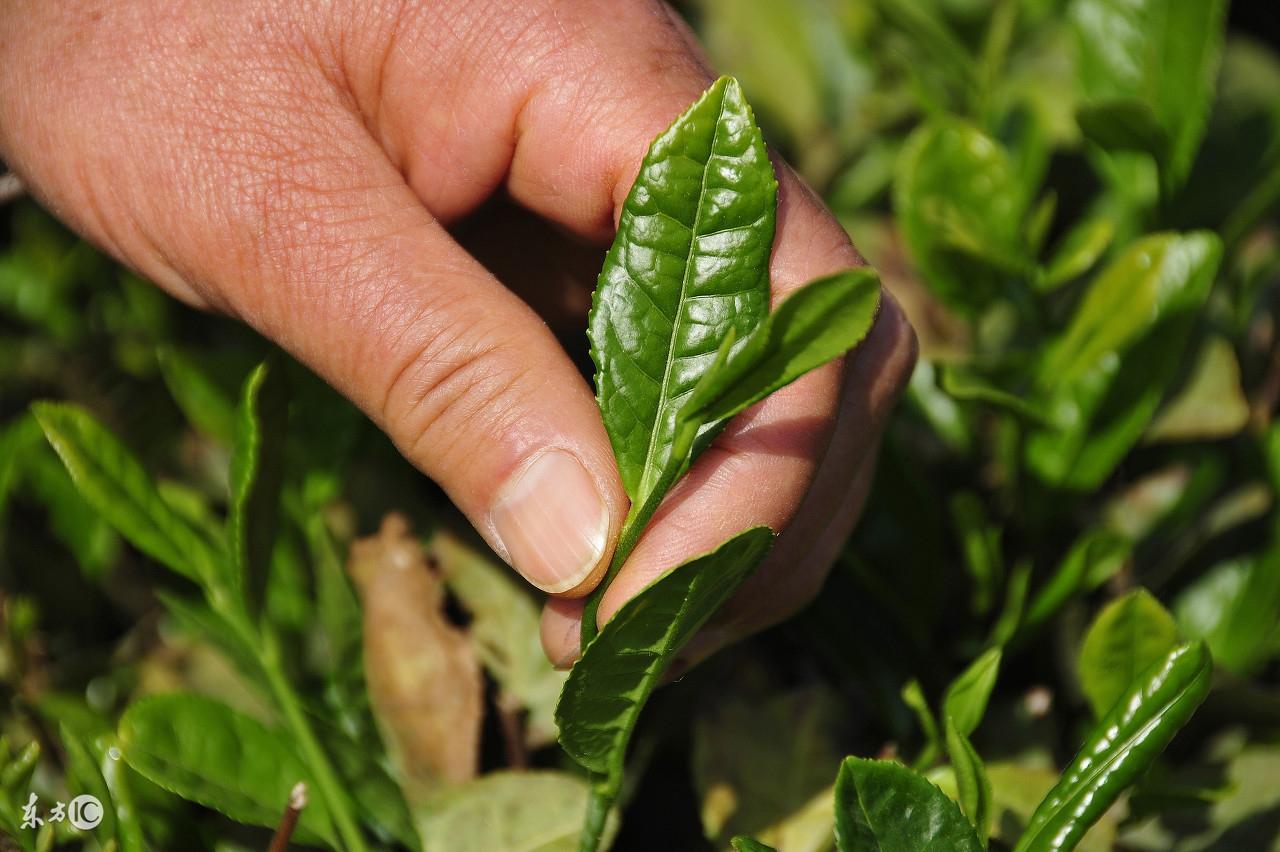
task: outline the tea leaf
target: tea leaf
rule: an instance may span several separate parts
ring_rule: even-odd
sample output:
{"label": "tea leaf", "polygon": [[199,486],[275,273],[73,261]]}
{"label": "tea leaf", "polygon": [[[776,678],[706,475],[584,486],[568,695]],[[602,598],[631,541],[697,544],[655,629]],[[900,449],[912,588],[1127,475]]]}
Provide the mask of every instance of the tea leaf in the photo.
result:
{"label": "tea leaf", "polygon": [[734,852],[778,852],[775,848],[767,845],[749,837],[743,836],[738,836],[731,839],[731,846]]}
{"label": "tea leaf", "polygon": [[222,570],[226,560],[203,535],[190,525],[163,500],[141,466],[122,444],[81,407],[63,403],[40,402],[32,404],[32,411],[84,497],[113,526],[137,548],[176,572],[210,589],[224,585]]}
{"label": "tea leaf", "polygon": [[627,745],[641,710],[658,681],[683,646],[751,573],[772,546],[773,534],[767,527],[754,527],[736,535],[708,553],[690,560],[659,578],[625,604],[588,645],[567,679],[556,710],[561,746],[573,759],[593,773],[596,789],[583,840],[597,834],[605,811],[618,792]]}
{"label": "tea leaf", "polygon": [[[495,852],[499,850],[526,850],[540,852],[576,852],[579,821],[589,795],[588,786],[578,778],[563,772],[539,771],[513,772],[497,771],[459,786],[441,791],[415,810],[414,819],[424,852]],[[614,831],[612,821],[603,838],[608,842]]]}
{"label": "tea leaf", "polygon": [[243,590],[253,613],[262,607],[267,579],[272,573],[272,556],[283,475],[284,440],[288,414],[288,403],[283,384],[280,365],[267,361],[255,368],[244,383],[240,404],[237,410],[230,474],[230,509],[227,522],[227,536],[231,552],[234,584]]}
{"label": "tea leaf", "polygon": [[999,648],[992,648],[981,655],[947,687],[943,702],[943,718],[951,721],[962,736],[968,736],[977,728],[985,712],[989,698],[997,679],[1003,654]]}
{"label": "tea leaf", "polygon": [[1122,695],[1128,692],[1137,676],[1168,653],[1178,642],[1177,628],[1173,618],[1158,601],[1143,589],[1138,589],[1108,604],[1097,617],[1086,634],[1080,652],[1079,667],[1082,687],[1097,717],[1105,715]]}
{"label": "tea leaf", "polygon": [[1209,691],[1213,663],[1203,642],[1180,645],[1144,673],[1096,726],[1058,783],[1038,806],[1014,852],[1045,852],[1072,849],[1117,798],[1156,759],[1176,733],[1188,721]]}
{"label": "tea leaf", "polygon": [[720,78],[653,143],[622,209],[617,236],[606,258],[594,296],[589,328],[598,400],[623,481],[633,503],[643,504],[650,493],[665,490],[681,461],[670,454],[679,408],[714,359],[724,337],[732,331],[743,340],[765,319],[769,302],[768,266],[775,225],[776,181],[759,131],[736,80]]}
{"label": "tea leaf", "polygon": [[1081,85],[1089,101],[1080,113],[1082,129],[1103,144],[1121,142],[1120,147],[1141,147],[1152,150],[1158,139],[1163,186],[1174,188],[1186,177],[1205,129],[1222,44],[1226,3],[1221,0],[1074,0],[1067,11],[1075,32],[1079,57],[1078,66]]}
{"label": "tea leaf", "polygon": [[1156,234],[1137,241],[1094,279],[1064,334],[1050,345],[1038,371],[1038,408],[1047,414],[1054,427],[1034,431],[1027,438],[1026,457],[1029,468],[1049,484],[1081,490],[1096,487],[1141,436],[1175,373],[1192,323],[1207,296],[1221,257],[1221,241],[1209,232]]}
{"label": "tea leaf", "polygon": [[202,433],[228,447],[233,444],[238,426],[234,402],[229,395],[197,360],[173,347],[163,347],[157,352],[162,377],[175,402],[189,422]]}
{"label": "tea leaf", "polygon": [[981,844],[985,847],[990,833],[993,804],[992,788],[983,762],[967,737],[957,729],[954,719],[948,718],[945,723],[947,750],[955,775],[961,806],[974,828]]}
{"label": "tea leaf", "polygon": [[924,777],[897,763],[849,757],[843,762],[836,786],[836,838],[839,852],[977,852],[983,848],[970,824],[955,802]]}
{"label": "tea leaf", "polygon": [[723,365],[709,370],[695,388],[679,416],[681,423],[705,424],[727,420],[815,368],[845,353],[864,339],[871,328],[880,307],[879,275],[867,268],[855,268],[817,279],[791,294],[773,313],[769,314],[747,344],[731,355],[726,350]]}
{"label": "tea leaf", "polygon": [[974,312],[996,294],[1002,277],[1010,271],[1026,271],[1031,268],[1021,233],[1029,197],[1005,148],[975,127],[959,120],[947,119],[924,124],[909,137],[900,158],[893,191],[894,206],[903,234],[927,284],[948,304],[961,311]]}
{"label": "tea leaf", "polygon": [[1241,385],[1240,367],[1232,345],[1225,339],[1215,336],[1206,339],[1199,352],[1194,370],[1184,386],[1158,413],[1149,426],[1143,438],[1144,443],[1209,440],[1233,436],[1244,428],[1250,416],[1249,404]]}
{"label": "tea leaf", "polygon": [[1036,283],[1037,288],[1042,292],[1052,291],[1085,273],[1093,266],[1111,244],[1116,230],[1113,222],[1106,218],[1086,219],[1069,231],[1056,248]]}
{"label": "tea leaf", "polygon": [[[222,704],[193,694],[172,693],[143,699],[131,705],[120,720],[119,736],[123,757],[132,768],[156,784],[184,798],[219,811],[234,820],[252,825],[275,827],[293,786],[301,779],[313,787],[313,779],[293,749],[292,738]],[[300,817],[297,836],[302,842],[337,844],[323,797],[314,796]]]}
{"label": "tea leaf", "polygon": [[1033,598],[1027,609],[1024,626],[1034,627],[1049,619],[1073,596],[1095,588],[1121,568],[1133,549],[1128,538],[1106,528],[1098,528],[1085,533],[1074,543],[1049,580]]}
{"label": "tea leaf", "polygon": [[116,838],[118,833],[118,824],[114,799],[109,790],[98,761],[90,745],[81,739],[65,723],[59,726],[59,738],[67,754],[67,777],[77,794],[89,794],[97,797],[102,804],[102,820],[97,830],[101,837]]}

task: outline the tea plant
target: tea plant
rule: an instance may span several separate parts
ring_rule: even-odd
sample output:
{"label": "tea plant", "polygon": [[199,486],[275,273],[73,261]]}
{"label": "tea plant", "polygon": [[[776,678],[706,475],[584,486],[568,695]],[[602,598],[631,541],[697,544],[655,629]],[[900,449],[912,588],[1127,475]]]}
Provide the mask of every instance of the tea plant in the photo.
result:
{"label": "tea plant", "polygon": [[[1280,449],[1276,295],[1280,283],[1280,62],[1274,48],[1227,27],[1222,0],[752,0],[692,0],[678,4],[729,78],[720,80],[653,144],[628,199],[597,285],[587,335],[601,411],[632,506],[611,565],[583,620],[582,657],[569,673],[553,671],[538,645],[538,600],[462,529],[457,515],[354,410],[301,369],[234,324],[181,310],[74,239],[26,201],[0,212],[0,846],[126,850],[265,848],[276,829],[303,845],[458,852],[528,849],[944,850],[1275,850],[1280,839],[1280,551],[1275,538]],[[598,601],[668,492],[735,413],[861,340],[875,318],[880,279],[896,294],[920,334],[921,361],[887,431],[866,513],[817,600],[787,624],[731,648],[659,691],[671,660],[765,556],[774,534],[754,528],[671,570],[598,627]],[[877,272],[850,269],[800,288],[769,311],[775,188],[756,118],[769,138],[824,198]],[[24,805],[38,793],[41,813],[79,792],[106,804],[101,826],[21,828]],[[298,781],[308,801],[286,816]]]}

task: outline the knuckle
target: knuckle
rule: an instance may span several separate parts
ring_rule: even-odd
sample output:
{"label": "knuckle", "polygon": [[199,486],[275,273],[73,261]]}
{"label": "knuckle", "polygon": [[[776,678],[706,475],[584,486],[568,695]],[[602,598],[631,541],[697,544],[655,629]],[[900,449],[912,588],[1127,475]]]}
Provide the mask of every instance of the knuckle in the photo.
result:
{"label": "knuckle", "polygon": [[528,371],[481,321],[468,323],[452,317],[447,329],[439,329],[428,340],[412,347],[389,385],[380,414],[393,440],[406,456],[435,476],[451,465],[468,463],[465,454],[475,436],[503,434],[517,427],[523,404],[520,389]]}

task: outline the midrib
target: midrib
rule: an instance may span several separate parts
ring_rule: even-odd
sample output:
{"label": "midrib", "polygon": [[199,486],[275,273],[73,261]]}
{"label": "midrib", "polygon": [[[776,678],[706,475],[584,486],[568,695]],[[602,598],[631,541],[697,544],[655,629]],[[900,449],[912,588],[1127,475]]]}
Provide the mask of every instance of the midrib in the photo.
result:
{"label": "midrib", "polygon": [[674,350],[681,331],[683,319],[683,308],[692,274],[696,243],[705,207],[704,203],[711,161],[715,154],[719,131],[724,112],[725,91],[722,90],[708,155],[703,165],[698,196],[698,204],[691,229],[689,250],[687,254],[666,362],[657,405],[644,461],[644,470],[637,498],[637,502],[644,502],[653,483],[654,463],[661,424],[664,418],[672,372],[676,359]]}

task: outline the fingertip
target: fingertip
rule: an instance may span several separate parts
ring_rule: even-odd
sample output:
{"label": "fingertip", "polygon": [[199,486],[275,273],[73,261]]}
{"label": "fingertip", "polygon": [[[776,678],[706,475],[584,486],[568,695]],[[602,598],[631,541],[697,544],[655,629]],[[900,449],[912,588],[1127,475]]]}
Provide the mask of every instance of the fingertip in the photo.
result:
{"label": "fingertip", "polygon": [[544,652],[555,668],[562,670],[568,670],[580,655],[580,638],[583,607],[583,601],[579,599],[550,598],[544,606],[540,623],[540,637]]}

